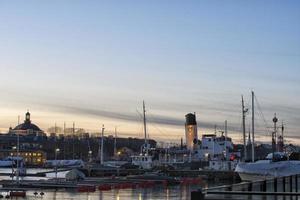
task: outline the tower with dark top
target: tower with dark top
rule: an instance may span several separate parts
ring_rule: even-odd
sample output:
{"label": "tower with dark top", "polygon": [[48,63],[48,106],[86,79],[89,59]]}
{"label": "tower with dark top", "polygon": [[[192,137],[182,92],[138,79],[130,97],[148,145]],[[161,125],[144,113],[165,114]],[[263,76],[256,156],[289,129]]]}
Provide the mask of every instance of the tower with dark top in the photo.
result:
{"label": "tower with dark top", "polygon": [[185,129],[186,141],[187,149],[190,150],[195,150],[197,148],[198,144],[197,124],[196,119],[196,114],[194,114],[190,113],[185,116],[186,118]]}
{"label": "tower with dark top", "polygon": [[27,113],[25,115],[25,119],[24,123],[31,123],[30,116],[30,114],[28,110]]}
{"label": "tower with dark top", "polygon": [[20,124],[19,124],[14,128],[9,130],[9,133],[13,134],[26,135],[33,134],[37,136],[46,136],[46,135],[38,126],[33,123],[32,123],[31,119],[31,115],[28,110],[26,114],[25,113],[25,118],[24,123]]}

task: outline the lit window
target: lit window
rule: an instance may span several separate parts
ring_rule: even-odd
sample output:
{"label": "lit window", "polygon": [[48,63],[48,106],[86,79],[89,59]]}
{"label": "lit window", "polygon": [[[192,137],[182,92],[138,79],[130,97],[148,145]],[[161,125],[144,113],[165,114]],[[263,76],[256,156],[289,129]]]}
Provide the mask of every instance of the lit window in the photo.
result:
{"label": "lit window", "polygon": [[36,156],[36,153],[31,154],[34,156]]}

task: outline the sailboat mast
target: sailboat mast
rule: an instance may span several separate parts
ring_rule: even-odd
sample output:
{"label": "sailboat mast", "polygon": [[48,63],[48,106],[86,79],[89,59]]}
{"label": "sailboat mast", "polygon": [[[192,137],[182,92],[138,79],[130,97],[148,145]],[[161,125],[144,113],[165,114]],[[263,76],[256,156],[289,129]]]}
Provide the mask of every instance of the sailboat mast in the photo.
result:
{"label": "sailboat mast", "polygon": [[145,107],[145,103],[143,100],[143,118],[144,128],[144,132],[145,144],[146,152],[148,155],[148,145],[147,134],[146,119],[146,112]]}
{"label": "sailboat mast", "polygon": [[254,93],[252,90],[251,94],[252,92],[252,162],[256,161],[255,160],[255,157],[254,152],[255,154],[254,147],[255,145],[254,140],[255,142],[254,137],[254,125],[255,127],[254,120],[255,120],[254,115]]}
{"label": "sailboat mast", "polygon": [[17,184],[19,184],[19,175],[20,171],[19,166],[19,133],[17,133]]}
{"label": "sailboat mast", "polygon": [[247,111],[245,109],[243,95],[242,98],[242,122],[243,132],[243,136],[244,152],[244,162],[247,158],[247,154],[246,139],[246,134],[245,119],[245,115]]}
{"label": "sailboat mast", "polygon": [[103,138],[104,140],[103,136],[104,138],[104,131],[105,127],[104,129],[104,123],[102,126],[101,141],[101,152],[100,156],[101,156],[100,160],[100,164],[103,165],[103,154],[104,146],[103,148],[104,143]]}
{"label": "sailboat mast", "polygon": [[[64,121],[63,128],[63,134],[64,140],[65,142],[66,136],[66,124]],[[64,141],[63,145],[63,156],[65,161],[66,157],[65,159],[66,156],[66,150],[65,145],[66,147],[65,143]]]}
{"label": "sailboat mast", "polygon": [[116,147],[117,133],[117,127],[115,127],[115,131],[114,144],[114,156],[118,155],[117,154]]}
{"label": "sailboat mast", "polygon": [[[16,173],[17,177],[16,180],[18,185],[19,183],[19,134],[20,134],[18,131],[17,136],[17,161],[16,159],[17,163],[17,170]],[[18,125],[20,125],[20,116],[18,116]]]}
{"label": "sailboat mast", "polygon": [[225,153],[224,151],[225,156],[225,160],[227,160],[227,133],[228,135],[227,130],[227,120],[225,120],[225,136],[224,147]]}
{"label": "sailboat mast", "polygon": [[72,135],[72,155],[73,161],[75,158],[75,143],[74,145],[75,139],[75,122],[73,122]]}

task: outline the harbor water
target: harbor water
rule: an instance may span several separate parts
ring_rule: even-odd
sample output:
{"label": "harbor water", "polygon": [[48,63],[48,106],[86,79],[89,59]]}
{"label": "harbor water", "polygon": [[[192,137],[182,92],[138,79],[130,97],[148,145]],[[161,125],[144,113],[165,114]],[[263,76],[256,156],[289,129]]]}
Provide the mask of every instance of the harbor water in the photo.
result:
{"label": "harbor water", "polygon": [[[200,185],[180,185],[164,187],[160,184],[150,188],[123,189],[114,189],[107,191],[102,191],[96,190],[96,192],[87,192],[81,193],[71,189],[49,190],[44,189],[28,190],[26,193],[27,196],[26,199],[37,199],[68,200],[100,200],[104,199],[121,200],[159,200],[165,199],[166,200],[172,199],[181,200],[189,200],[191,196],[191,191],[197,190],[201,187],[205,188],[210,187],[223,185],[229,183],[215,182],[204,182]],[[27,173],[35,173],[40,172],[51,171],[51,169],[27,169]],[[45,177],[22,177],[22,179],[27,180],[34,180],[45,179]],[[7,168],[0,168],[0,173],[11,173],[11,169]],[[0,176],[0,180],[6,180],[11,179],[9,176]],[[8,193],[2,192],[3,197]],[[40,194],[42,191],[44,194],[42,197]],[[35,191],[39,194],[34,195]]]}

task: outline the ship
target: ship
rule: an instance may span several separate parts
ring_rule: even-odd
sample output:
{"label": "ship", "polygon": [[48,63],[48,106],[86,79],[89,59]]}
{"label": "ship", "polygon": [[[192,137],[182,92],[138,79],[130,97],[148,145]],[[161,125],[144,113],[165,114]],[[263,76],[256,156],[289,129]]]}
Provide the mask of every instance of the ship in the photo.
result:
{"label": "ship", "polygon": [[253,181],[270,179],[289,176],[293,175],[300,174],[300,161],[296,160],[288,160],[288,155],[282,152],[274,152],[276,153],[271,153],[263,160],[259,160],[255,162],[247,163],[239,163],[236,168],[235,170],[243,181]]}
{"label": "ship", "polygon": [[[272,133],[272,152],[267,155],[265,159],[255,161],[254,148],[255,143],[254,142],[254,92],[252,92],[252,143],[251,147],[252,153],[252,162],[245,162],[247,159],[247,153],[245,141],[245,113],[249,110],[244,108],[244,102],[242,98],[243,127],[244,145],[244,161],[240,162],[236,167],[235,170],[239,175],[242,181],[251,181],[264,180],[274,178],[284,177],[299,174],[300,172],[300,160],[289,160],[289,155],[285,152],[283,150],[284,145],[283,142],[284,141],[283,136],[284,126],[277,127],[278,120],[275,113],[273,120],[274,125],[274,129]],[[277,140],[277,128],[281,128],[282,132]]]}

